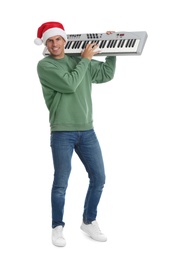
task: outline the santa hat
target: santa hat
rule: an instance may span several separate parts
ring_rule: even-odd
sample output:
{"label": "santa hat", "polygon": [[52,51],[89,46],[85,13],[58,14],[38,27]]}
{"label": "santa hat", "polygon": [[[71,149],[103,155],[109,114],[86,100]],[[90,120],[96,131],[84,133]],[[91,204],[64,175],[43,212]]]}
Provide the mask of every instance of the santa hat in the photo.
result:
{"label": "santa hat", "polygon": [[63,37],[66,42],[67,40],[67,36],[65,32],[65,30],[62,24],[58,22],[45,22],[47,23],[43,23],[38,29],[37,33],[37,37],[34,41],[35,44],[37,45],[41,45],[42,43],[46,44],[47,39],[54,36],[59,35]]}

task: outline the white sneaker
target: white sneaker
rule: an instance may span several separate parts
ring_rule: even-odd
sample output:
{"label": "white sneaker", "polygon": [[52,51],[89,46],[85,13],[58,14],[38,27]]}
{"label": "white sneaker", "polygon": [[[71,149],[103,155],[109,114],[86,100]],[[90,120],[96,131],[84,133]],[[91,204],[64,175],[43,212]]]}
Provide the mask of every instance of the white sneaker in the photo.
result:
{"label": "white sneaker", "polygon": [[64,247],[66,244],[65,237],[64,239],[63,232],[63,228],[60,224],[60,226],[58,226],[52,229],[52,241],[53,245],[60,247]]}
{"label": "white sneaker", "polygon": [[107,241],[107,237],[102,233],[98,225],[97,221],[92,221],[92,223],[90,224],[84,224],[83,222],[80,228],[86,233],[93,239],[97,241],[103,242]]}

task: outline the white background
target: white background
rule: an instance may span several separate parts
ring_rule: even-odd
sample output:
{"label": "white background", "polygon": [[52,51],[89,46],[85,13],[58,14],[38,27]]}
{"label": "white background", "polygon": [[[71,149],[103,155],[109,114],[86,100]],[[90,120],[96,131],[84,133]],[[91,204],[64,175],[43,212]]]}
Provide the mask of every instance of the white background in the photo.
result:
{"label": "white background", "polygon": [[[38,1],[28,2],[17,0],[5,2],[0,8],[1,16],[0,44],[1,48],[1,85],[0,108],[1,133],[0,138],[1,161],[0,166],[0,231],[1,259],[49,259],[90,259],[141,260],[170,260],[170,205],[169,201],[170,195],[170,92],[169,66],[170,54],[169,6],[167,0],[157,1],[142,0],[102,1]],[[145,47],[141,56],[127,56],[118,57],[115,78],[109,83],[93,87],[94,112],[94,125],[102,148],[107,178],[106,184],[98,211],[98,221],[103,232],[107,234],[108,240],[105,244],[89,240],[80,229],[85,195],[88,183],[87,173],[75,154],[73,158],[71,175],[67,194],[64,220],[66,224],[64,233],[67,241],[66,248],[55,248],[51,243],[51,213],[50,194],[53,176],[53,169],[50,146],[50,132],[48,120],[48,113],[43,98],[40,84],[37,76],[36,67],[38,60],[42,58],[43,46],[36,46],[33,42],[36,37],[37,29],[42,23],[53,20],[62,22],[67,33],[83,33],[104,32],[108,30],[123,31],[147,31],[148,37]]]}

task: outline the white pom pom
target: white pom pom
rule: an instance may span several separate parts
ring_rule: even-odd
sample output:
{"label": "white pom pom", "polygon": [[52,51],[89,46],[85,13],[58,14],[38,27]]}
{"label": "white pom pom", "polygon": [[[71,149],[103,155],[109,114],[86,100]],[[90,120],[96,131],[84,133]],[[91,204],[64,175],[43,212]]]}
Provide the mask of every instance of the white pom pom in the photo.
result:
{"label": "white pom pom", "polygon": [[40,38],[36,38],[34,41],[35,44],[37,45],[41,45],[42,44],[42,40]]}

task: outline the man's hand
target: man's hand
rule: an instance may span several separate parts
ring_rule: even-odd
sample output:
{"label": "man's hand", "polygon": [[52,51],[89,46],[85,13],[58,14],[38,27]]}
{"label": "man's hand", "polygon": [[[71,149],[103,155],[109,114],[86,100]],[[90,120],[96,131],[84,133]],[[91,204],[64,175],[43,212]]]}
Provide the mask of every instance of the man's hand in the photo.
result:
{"label": "man's hand", "polygon": [[106,34],[108,34],[108,35],[116,32],[114,31],[107,31]]}
{"label": "man's hand", "polygon": [[94,55],[100,52],[99,47],[96,43],[89,43],[91,44],[87,44],[84,50],[81,54],[82,58],[88,58],[90,61]]}
{"label": "man's hand", "polygon": [[[81,54],[82,58],[88,58],[90,60],[92,59],[94,55],[99,53],[102,51],[99,49],[99,45],[98,45],[95,43],[89,43],[91,44],[87,44],[84,50]],[[116,31],[107,31],[106,34],[108,34],[108,35],[113,33]]]}

